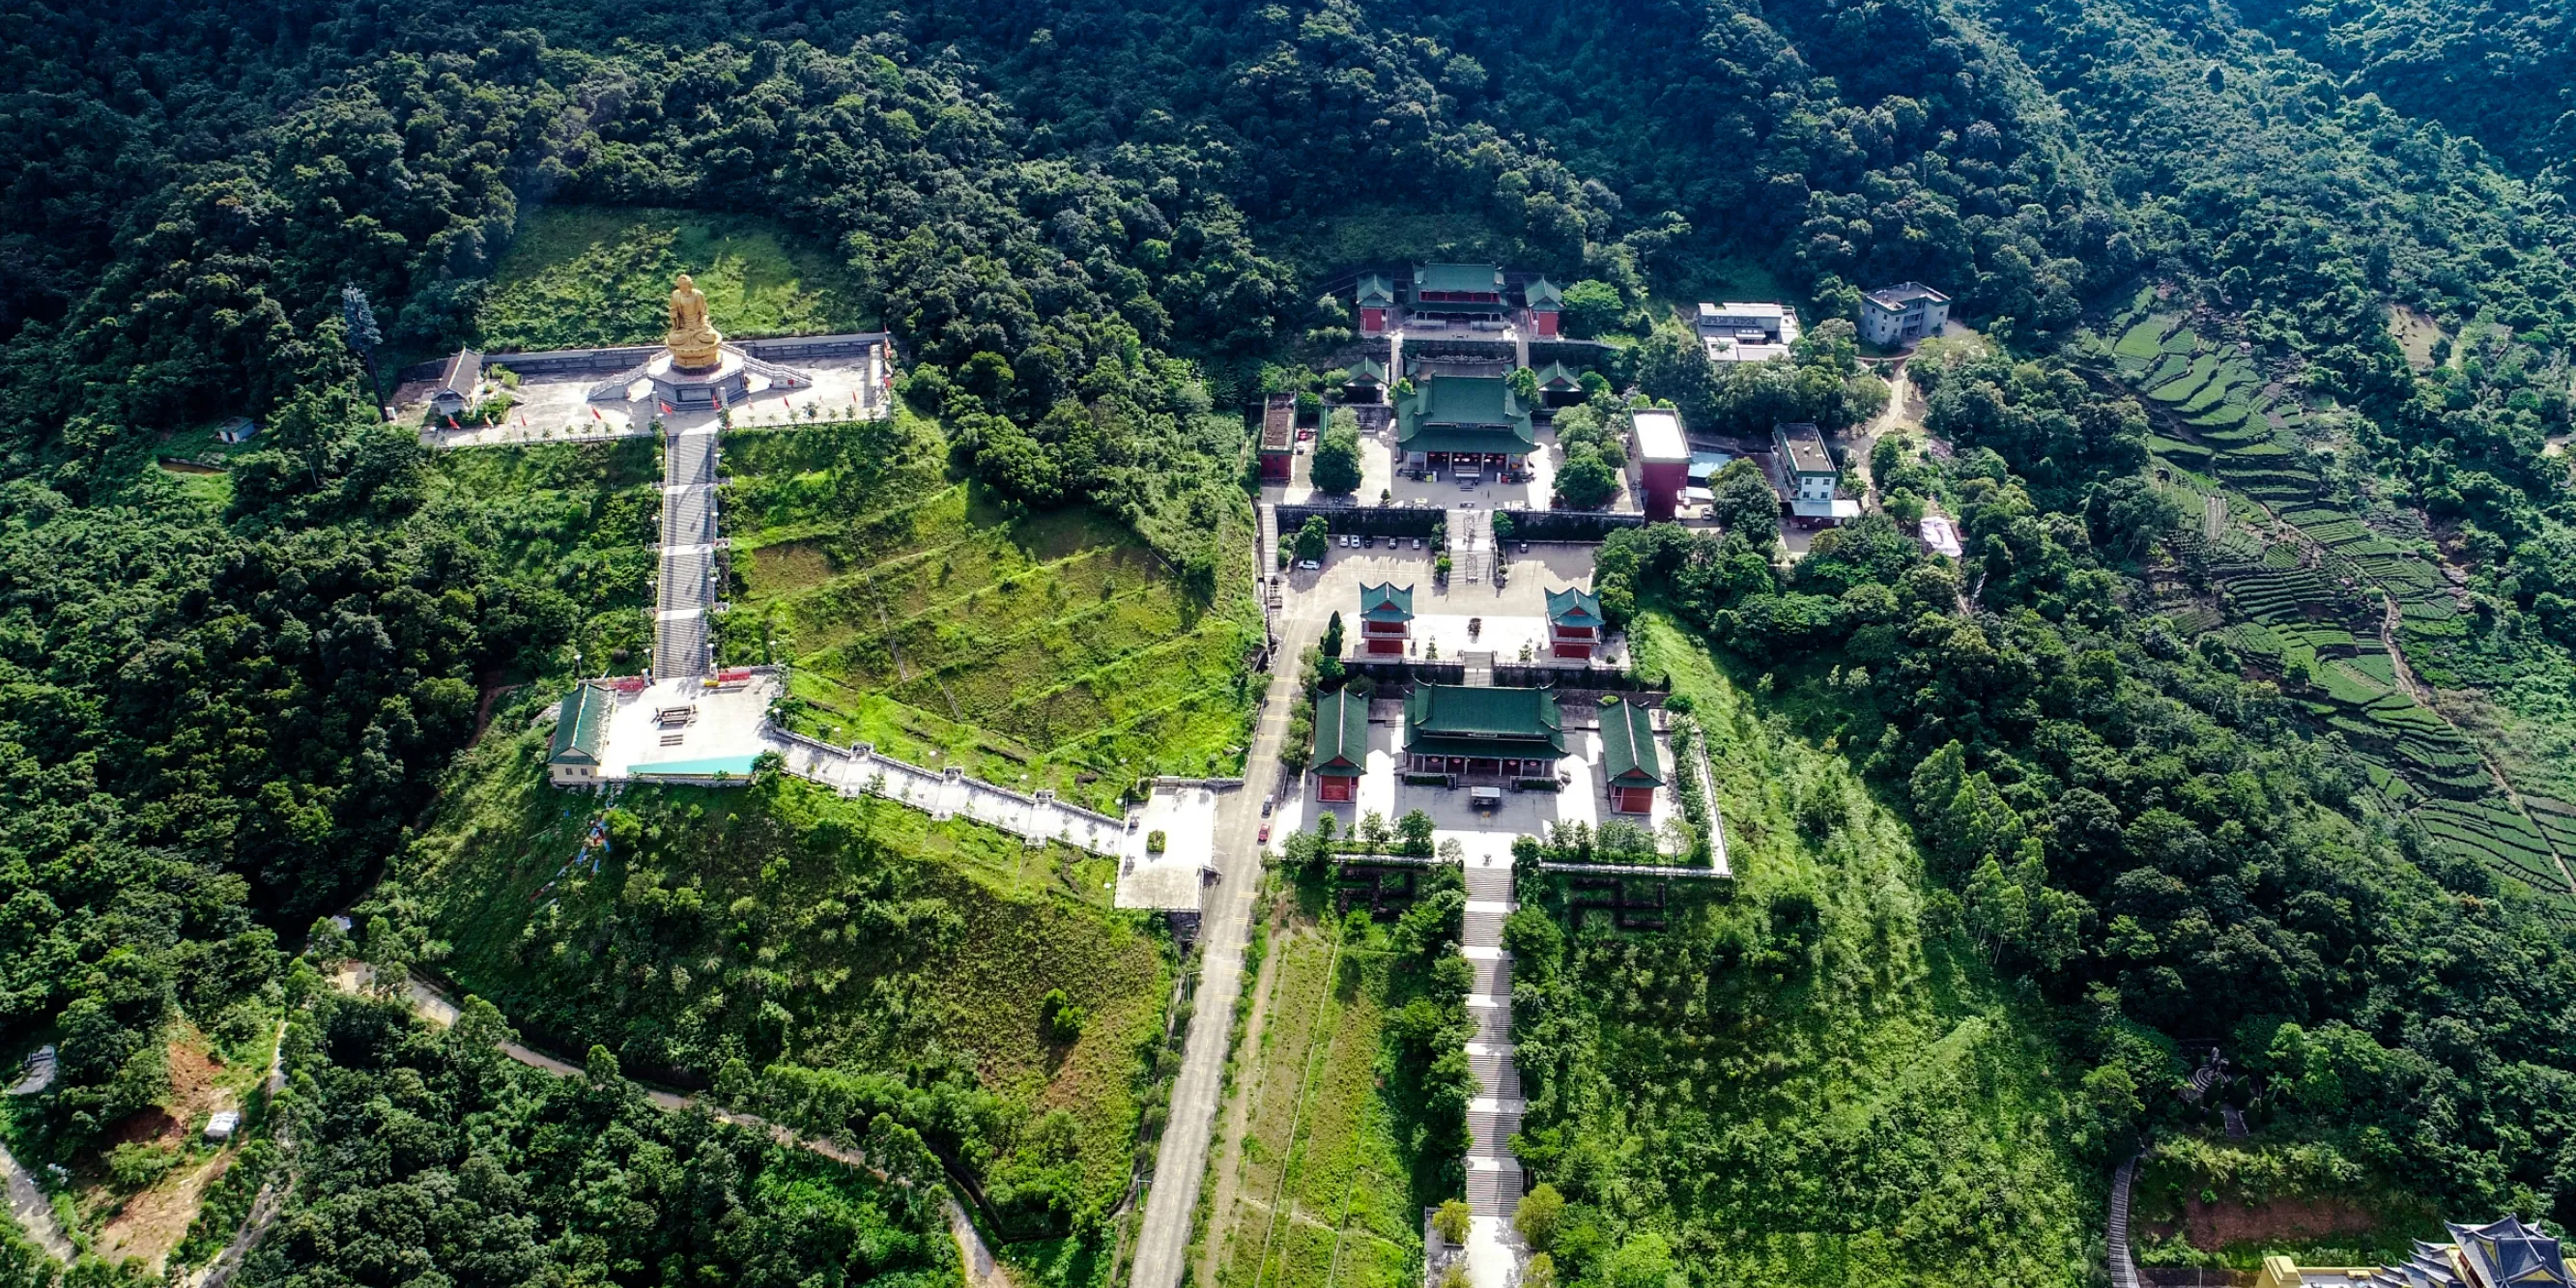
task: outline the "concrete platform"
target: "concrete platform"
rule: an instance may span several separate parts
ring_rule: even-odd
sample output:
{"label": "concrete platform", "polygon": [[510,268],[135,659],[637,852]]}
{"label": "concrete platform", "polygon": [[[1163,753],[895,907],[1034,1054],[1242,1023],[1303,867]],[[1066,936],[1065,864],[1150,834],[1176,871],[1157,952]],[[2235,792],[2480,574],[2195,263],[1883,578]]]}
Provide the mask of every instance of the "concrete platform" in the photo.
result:
{"label": "concrete platform", "polygon": [[[445,448],[613,438],[648,434],[659,409],[649,380],[636,380],[626,401],[588,399],[588,392],[601,379],[594,374],[524,378],[515,392],[519,400],[504,423],[489,427],[469,424],[452,431],[441,426],[421,431],[423,445]],[[810,388],[772,389],[766,376],[750,374],[748,399],[729,410],[734,428],[789,427],[796,424],[878,417],[888,412],[881,357],[823,360],[792,364],[813,379]],[[407,386],[397,396],[397,415],[406,421],[426,414],[427,385]],[[661,416],[667,428],[680,429],[718,424],[719,414],[711,409],[692,409]]]}
{"label": "concrete platform", "polygon": [[[767,712],[784,687],[775,675],[756,675],[747,680],[717,685],[700,678],[662,679],[635,694],[617,696],[602,743],[600,780],[619,781],[653,777],[705,777],[722,770],[738,777],[748,775],[750,762],[770,746],[763,732]],[[690,709],[689,718],[657,722],[657,712]]]}
{"label": "concrete platform", "polygon": [[[1204,874],[1215,865],[1214,841],[1219,795],[1213,788],[1191,787],[1158,789],[1138,811],[1123,848],[1114,901],[1116,907],[1196,912],[1201,908]],[[1151,832],[1163,831],[1166,847],[1161,854],[1149,854],[1146,848]]]}

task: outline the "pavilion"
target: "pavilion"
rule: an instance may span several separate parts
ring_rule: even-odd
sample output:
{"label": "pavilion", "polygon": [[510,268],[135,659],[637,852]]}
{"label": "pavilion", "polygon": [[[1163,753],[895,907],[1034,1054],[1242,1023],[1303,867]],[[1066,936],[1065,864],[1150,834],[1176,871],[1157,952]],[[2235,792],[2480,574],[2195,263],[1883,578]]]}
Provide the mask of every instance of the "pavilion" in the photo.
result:
{"label": "pavilion", "polygon": [[1397,586],[1391,583],[1363,584],[1360,593],[1361,646],[1368,655],[1404,654],[1414,616],[1412,586]]}

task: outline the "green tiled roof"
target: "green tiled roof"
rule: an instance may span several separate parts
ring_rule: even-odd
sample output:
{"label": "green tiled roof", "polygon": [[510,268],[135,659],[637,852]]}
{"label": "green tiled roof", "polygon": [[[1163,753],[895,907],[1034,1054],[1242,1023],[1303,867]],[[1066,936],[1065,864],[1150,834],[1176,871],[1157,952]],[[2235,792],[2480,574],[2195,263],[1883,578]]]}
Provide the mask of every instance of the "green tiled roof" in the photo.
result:
{"label": "green tiled roof", "polygon": [[1550,623],[1567,626],[1588,626],[1598,628],[1605,625],[1597,596],[1579,588],[1568,588],[1563,590],[1549,591],[1546,596],[1547,613]]}
{"label": "green tiled roof", "polygon": [[1355,293],[1355,307],[1391,307],[1395,301],[1391,285],[1381,275],[1370,274],[1359,277]]}
{"label": "green tiled roof", "polygon": [[1651,712],[1645,707],[1614,698],[1601,707],[1602,770],[1611,785],[1633,787],[1658,786],[1664,782],[1655,748]]}
{"label": "green tiled roof", "polygon": [[1414,276],[1415,291],[1464,292],[1500,292],[1502,288],[1501,270],[1492,265],[1448,264],[1426,264],[1417,267]]}
{"label": "green tiled roof", "polygon": [[1351,367],[1345,381],[1346,386],[1364,383],[1382,385],[1386,383],[1387,371],[1385,365],[1373,359],[1364,358]]}
{"label": "green tiled roof", "polygon": [[1407,751],[1422,754],[1490,757],[1565,754],[1560,718],[1552,692],[1536,689],[1417,685],[1407,699]]}
{"label": "green tiled roof", "polygon": [[1537,449],[1530,413],[1522,407],[1502,377],[1427,375],[1415,395],[1398,406],[1398,445],[1407,452],[1497,452],[1522,456]]}
{"label": "green tiled roof", "polygon": [[1368,700],[1345,688],[1325,694],[1318,700],[1314,715],[1314,749],[1308,761],[1308,770],[1363,772],[1367,765]]}
{"label": "green tiled roof", "polygon": [[1526,302],[1532,309],[1561,309],[1562,293],[1543,277],[1532,281],[1524,290]]}
{"label": "green tiled roof", "polygon": [[1409,622],[1413,617],[1413,586],[1398,587],[1392,583],[1373,585],[1364,583],[1360,589],[1361,619],[1365,621],[1386,622]]}
{"label": "green tiled roof", "polygon": [[1551,391],[1572,391],[1581,389],[1579,376],[1560,361],[1551,363],[1547,368],[1539,370],[1536,374],[1539,387]]}
{"label": "green tiled roof", "polygon": [[604,688],[584,681],[564,698],[552,740],[549,764],[600,764],[600,748],[614,703],[612,695]]}

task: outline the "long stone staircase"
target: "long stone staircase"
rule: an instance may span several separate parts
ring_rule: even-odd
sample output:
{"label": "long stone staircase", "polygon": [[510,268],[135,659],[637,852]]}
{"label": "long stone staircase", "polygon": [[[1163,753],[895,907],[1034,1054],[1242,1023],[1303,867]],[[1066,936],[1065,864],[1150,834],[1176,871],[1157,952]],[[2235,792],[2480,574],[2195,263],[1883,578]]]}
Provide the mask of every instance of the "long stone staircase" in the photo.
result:
{"label": "long stone staircase", "polygon": [[713,605],[715,554],[718,545],[717,486],[718,435],[711,426],[699,430],[670,432],[665,439],[665,472],[653,670],[657,679],[706,675],[711,663],[708,614]]}
{"label": "long stone staircase", "polygon": [[1465,1050],[1480,1089],[1468,1108],[1471,1145],[1467,1156],[1466,1195],[1474,1221],[1468,1247],[1469,1273],[1476,1288],[1502,1288],[1517,1278],[1520,1244],[1509,1222],[1524,1191],[1523,1168],[1510,1151],[1509,1140],[1519,1127],[1524,1105],[1512,1038],[1511,961],[1502,946],[1503,923],[1514,907],[1511,859],[1506,853],[1470,858],[1464,869],[1468,897],[1461,948],[1474,969],[1475,981],[1467,1002],[1478,1029]]}

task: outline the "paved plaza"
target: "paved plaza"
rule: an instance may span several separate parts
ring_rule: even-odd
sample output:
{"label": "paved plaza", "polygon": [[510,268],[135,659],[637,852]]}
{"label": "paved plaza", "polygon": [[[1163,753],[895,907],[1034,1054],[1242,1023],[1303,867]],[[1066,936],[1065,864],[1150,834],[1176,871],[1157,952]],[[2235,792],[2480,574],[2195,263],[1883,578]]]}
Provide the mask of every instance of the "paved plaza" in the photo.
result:
{"label": "paved plaza", "polygon": [[[659,410],[648,381],[636,381],[627,400],[592,400],[587,396],[602,378],[595,373],[523,378],[514,392],[517,399],[510,413],[495,425],[466,424],[452,431],[441,422],[422,431],[423,445],[446,448],[607,439],[649,434]],[[772,389],[765,376],[751,376],[752,396],[730,411],[734,428],[789,428],[799,424],[879,418],[889,413],[881,345],[863,359],[798,360],[791,365],[811,377],[812,385],[799,389]],[[397,393],[396,414],[406,422],[427,415],[428,384],[407,384]],[[691,410],[659,415],[668,430],[719,423],[714,410]]]}

